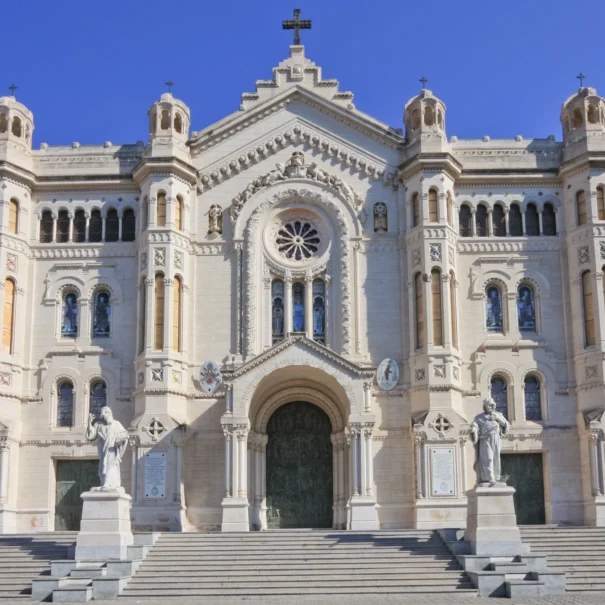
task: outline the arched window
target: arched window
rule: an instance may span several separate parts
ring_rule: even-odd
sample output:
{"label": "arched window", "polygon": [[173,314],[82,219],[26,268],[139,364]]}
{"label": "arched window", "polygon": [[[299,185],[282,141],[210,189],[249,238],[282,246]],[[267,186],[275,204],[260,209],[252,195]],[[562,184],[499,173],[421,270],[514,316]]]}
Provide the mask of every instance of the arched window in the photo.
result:
{"label": "arched window", "polygon": [[496,404],[496,411],[500,412],[504,417],[508,419],[508,404],[507,381],[501,376],[494,376],[491,380],[491,396]]}
{"label": "arched window", "polygon": [[78,298],[78,294],[72,291],[64,293],[62,308],[62,320],[61,335],[65,338],[76,338],[78,331],[79,309]]}
{"label": "arched window", "polygon": [[183,120],[181,114],[177,112],[175,115],[174,120],[174,128],[177,133],[182,133],[183,127]]}
{"label": "arched window", "polygon": [[159,192],[157,196],[157,221],[156,223],[157,227],[166,227],[166,194],[163,192]]}
{"label": "arched window", "polygon": [[313,310],[313,339],[321,344],[325,344],[325,285],[324,281],[320,279],[313,280],[312,288]]}
{"label": "arched window", "polygon": [[588,123],[592,124],[596,124],[600,121],[599,120],[598,110],[595,104],[590,104],[588,108],[587,117],[588,119]]}
{"label": "arched window", "polygon": [[94,382],[91,386],[90,394],[89,411],[90,414],[94,414],[98,418],[100,415],[101,409],[107,405],[107,388],[105,382],[100,380]]}
{"label": "arched window", "polygon": [[536,321],[534,289],[530,286],[525,284],[518,287],[517,295],[518,328],[522,332],[536,332]]}
{"label": "arched window", "polygon": [[582,287],[583,309],[584,324],[585,346],[587,347],[592,346],[596,343],[595,336],[595,326],[594,317],[593,298],[592,283],[590,271],[585,271],[582,275]]}
{"label": "arched window", "polygon": [[471,211],[468,205],[464,204],[460,207],[459,216],[459,228],[460,236],[465,237],[472,237],[472,216]]}
{"label": "arched window", "polygon": [[504,210],[501,204],[495,204],[492,214],[493,234],[495,236],[501,237],[506,236],[506,226]]}
{"label": "arched window", "polygon": [[154,350],[162,350],[164,345],[164,312],[165,292],[164,275],[161,273],[157,273],[155,277],[155,306],[154,329]]}
{"label": "arched window", "polygon": [[447,223],[451,226],[453,226],[453,208],[452,195],[450,191],[448,191],[446,197],[446,211]]}
{"label": "arched window", "polygon": [[85,242],[86,230],[86,218],[84,210],[80,209],[75,212],[73,228],[73,242]]}
{"label": "arched window", "polygon": [[58,386],[57,427],[69,427],[73,426],[74,394],[74,384],[70,381],[63,381]]}
{"label": "arched window", "polygon": [[412,131],[414,131],[419,128],[420,124],[420,113],[419,109],[414,109],[412,112]]}
{"label": "arched window", "polygon": [[421,274],[417,273],[415,277],[415,305],[416,327],[416,349],[421,349],[424,345],[424,315],[423,292],[423,282]]}
{"label": "arched window", "polygon": [[11,279],[7,279],[5,283],[3,321],[2,350],[9,353],[12,353],[14,340],[14,324],[15,302],[15,282]]}
{"label": "arched window", "polygon": [[180,277],[176,276],[174,280],[173,305],[173,338],[172,347],[174,351],[181,352],[182,315],[182,281]]}
{"label": "arched window", "polygon": [[412,197],[412,206],[413,222],[412,226],[417,227],[420,223],[420,206],[419,197],[418,193],[414,193]]}
{"label": "arched window", "polygon": [[604,190],[602,186],[598,186],[596,191],[597,195],[596,197],[597,201],[597,216],[598,220],[605,220],[605,205]]}
{"label": "arched window", "polygon": [[495,285],[489,285],[486,289],[486,327],[488,332],[492,332],[503,333],[503,318],[502,293],[499,287]]}
{"label": "arched window", "polygon": [[542,215],[543,235],[548,236],[554,236],[557,234],[556,227],[556,217],[553,205],[550,203],[545,203],[543,209]]}
{"label": "arched window", "polygon": [[177,196],[175,204],[175,228],[180,231],[184,231],[183,230],[184,204],[181,196]]}
{"label": "arched window", "polygon": [[109,291],[105,290],[100,290],[95,293],[93,302],[94,306],[93,311],[93,337],[110,337],[111,321],[111,296]]}
{"label": "arched window", "polygon": [[476,232],[477,236],[483,237],[487,237],[488,233],[488,215],[486,206],[480,203],[477,208],[476,215]]}
{"label": "arched window", "polygon": [[146,321],[147,299],[147,293],[146,278],[142,277],[140,285],[140,305],[139,322],[139,353],[143,353],[146,343]]}
{"label": "arched window", "polygon": [[168,130],[170,127],[170,117],[169,112],[167,109],[163,109],[161,113],[160,129],[164,130]]}
{"label": "arched window", "polygon": [[424,119],[425,125],[430,126],[434,125],[435,120],[435,116],[433,108],[429,106],[427,106],[424,111]]}
{"label": "arched window", "polygon": [[18,224],[19,204],[17,200],[11,199],[9,203],[9,213],[8,232],[11,234],[18,234]]}
{"label": "arched window", "polygon": [[434,223],[438,222],[439,220],[438,198],[438,194],[436,190],[432,189],[429,192],[429,222]]}
{"label": "arched window", "polygon": [[89,242],[101,242],[102,240],[103,220],[99,209],[95,209],[91,211],[91,216],[89,222]]}
{"label": "arched window", "polygon": [[285,334],[284,319],[284,282],[281,280],[273,280],[271,286],[272,308],[272,345],[283,340]]}
{"label": "arched window", "polygon": [[528,203],[526,210],[525,220],[526,226],[526,236],[540,236],[538,213],[536,205],[532,203]]}
{"label": "arched window", "polygon": [[40,223],[40,243],[52,243],[53,239],[53,222],[52,211],[46,210],[42,212],[42,217]]}
{"label": "arched window", "polygon": [[432,312],[433,340],[433,346],[443,346],[443,332],[442,309],[442,294],[441,271],[435,267],[431,272],[431,290]]}
{"label": "arched window", "polygon": [[105,227],[105,242],[115,242],[119,240],[119,219],[117,209],[112,208],[107,211]]}
{"label": "arched window", "polygon": [[525,376],[524,385],[524,396],[525,418],[530,421],[540,421],[542,420],[540,379],[533,375]]}
{"label": "arched window", "polygon": [[293,332],[305,332],[305,310],[304,287],[304,283],[297,282],[292,285],[293,323]]}
{"label": "arched window", "polygon": [[458,348],[457,315],[456,285],[455,275],[453,271],[450,271],[450,311],[451,315],[452,335],[452,345],[456,348]]}
{"label": "arched window", "polygon": [[6,133],[8,129],[8,122],[7,117],[5,113],[0,113],[0,133]]}
{"label": "arched window", "polygon": [[123,214],[122,223],[122,241],[129,242],[135,240],[136,234],[136,225],[135,214],[133,209],[128,208],[124,210]]}
{"label": "arched window", "polygon": [[582,112],[580,108],[577,108],[573,110],[573,127],[576,128],[580,127],[584,124],[583,116]]}
{"label": "arched window", "polygon": [[61,243],[65,243],[69,241],[69,234],[70,220],[69,215],[67,210],[62,210],[58,212],[57,229],[57,242]]}
{"label": "arched window", "polygon": [[21,137],[22,135],[22,123],[20,118],[16,116],[13,118],[12,125],[12,133],[14,136]]}
{"label": "arched window", "polygon": [[522,221],[522,217],[520,208],[518,204],[513,204],[510,206],[509,217],[509,232],[511,236],[523,236]]}
{"label": "arched window", "polygon": [[147,196],[145,196],[142,207],[142,220],[141,229],[144,230],[148,228],[149,206],[149,201]]}
{"label": "arched window", "polygon": [[577,192],[576,197],[577,221],[578,226],[587,223],[586,195],[584,190],[582,190]]}

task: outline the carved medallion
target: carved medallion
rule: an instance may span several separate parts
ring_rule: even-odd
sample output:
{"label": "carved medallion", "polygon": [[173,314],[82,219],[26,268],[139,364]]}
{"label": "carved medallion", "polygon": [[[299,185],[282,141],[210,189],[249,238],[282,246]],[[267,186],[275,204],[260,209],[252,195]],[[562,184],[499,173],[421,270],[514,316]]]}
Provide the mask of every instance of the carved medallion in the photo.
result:
{"label": "carved medallion", "polygon": [[397,364],[394,360],[387,358],[382,361],[377,369],[376,376],[377,384],[382,390],[389,391],[393,390],[399,381],[399,369]]}
{"label": "carved medallion", "polygon": [[222,383],[223,379],[218,364],[213,361],[208,361],[202,365],[200,373],[200,384],[202,389],[206,392],[212,394],[216,392],[216,391]]}

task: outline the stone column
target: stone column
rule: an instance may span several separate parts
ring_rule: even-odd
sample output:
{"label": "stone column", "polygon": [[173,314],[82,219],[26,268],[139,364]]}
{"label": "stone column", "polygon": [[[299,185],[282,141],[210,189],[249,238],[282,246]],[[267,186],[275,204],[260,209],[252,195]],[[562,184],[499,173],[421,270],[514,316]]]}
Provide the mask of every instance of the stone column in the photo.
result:
{"label": "stone column", "polygon": [[524,236],[526,233],[526,214],[525,210],[522,210],[521,212],[522,226],[522,235]]}
{"label": "stone column", "polygon": [[325,346],[329,347],[336,338],[331,336],[331,331],[332,323],[330,320],[331,306],[330,302],[333,296],[331,282],[331,276],[326,274],[324,277],[325,287],[325,299],[324,303],[325,307],[325,327]]}
{"label": "stone column", "polygon": [[442,319],[443,341],[444,348],[452,346],[452,329],[451,298],[450,277],[448,272],[444,271],[441,277],[442,295],[441,305],[442,303]]}
{"label": "stone column", "polygon": [[225,383],[225,395],[226,413],[233,414],[233,383]]}
{"label": "stone column", "polygon": [[235,424],[225,423],[228,417],[224,416],[222,422],[223,431],[226,439],[225,451],[226,487],[226,495],[222,502],[223,515],[222,520],[222,531],[249,531],[250,527],[249,518],[249,503],[247,497],[247,476],[248,472],[247,451],[248,424]]}
{"label": "stone column", "polygon": [[[242,351],[242,298],[241,294],[242,286],[242,245],[239,241],[235,246],[236,272],[235,307],[235,351],[237,355],[241,355]],[[247,351],[248,355],[251,352]]]}
{"label": "stone column", "polygon": [[378,530],[378,521],[376,507],[376,503],[371,484],[373,480],[373,474],[370,468],[372,464],[372,457],[371,438],[374,422],[365,420],[362,416],[358,416],[359,421],[351,422],[352,450],[354,484],[354,490],[350,500],[350,521],[347,529],[356,530]]}
{"label": "stone column", "polygon": [[238,446],[238,489],[237,493],[239,498],[247,498],[247,439],[248,433],[247,429],[238,429],[236,434]]}
{"label": "stone column", "polygon": [[106,227],[106,218],[105,216],[101,216],[102,226],[102,232],[101,241],[104,242],[105,242]]}
{"label": "stone column", "polygon": [[89,234],[90,224],[89,226],[90,220],[90,214],[86,212],[85,217],[85,242],[89,242]]}
{"label": "stone column", "polygon": [[339,461],[338,491],[339,493],[339,513],[338,528],[342,529],[346,528],[346,508],[348,496],[346,488],[347,482],[346,480],[348,468],[346,454],[347,441],[344,433],[340,433],[338,457]]}
{"label": "stone column", "polygon": [[416,495],[417,499],[423,499],[425,495],[424,466],[424,444],[426,437],[423,433],[418,433],[415,435],[416,457]]}
{"label": "stone column", "polygon": [[313,306],[312,287],[313,279],[308,276],[304,278],[305,292],[305,330],[307,337],[311,340],[313,340]]}
{"label": "stone column", "polygon": [[467,490],[467,480],[466,457],[466,445],[467,441],[466,437],[462,437],[459,439],[460,451],[460,456],[461,478],[461,495],[464,496]]}
{"label": "stone column", "polygon": [[256,435],[256,439],[254,445],[254,491],[252,501],[254,512],[254,518],[251,522],[253,528],[258,530],[262,529],[261,511],[262,499],[263,499],[262,494],[263,490],[262,485],[263,480],[262,473],[263,469],[262,452],[262,441],[263,435]]}
{"label": "stone column", "polygon": [[353,298],[354,325],[355,331],[355,353],[361,354],[361,322],[360,299],[360,280],[359,276],[360,272],[360,257],[361,243],[358,241],[353,244],[353,277],[351,290]]}
{"label": "stone column", "polygon": [[477,232],[476,227],[476,211],[473,207],[473,209],[471,209],[471,218],[472,218],[471,222],[472,236],[475,237]]}
{"label": "stone column", "polygon": [[493,216],[493,212],[491,208],[489,208],[487,214],[487,224],[488,236],[492,237],[493,233],[493,221],[492,223]]}
{"label": "stone column", "polygon": [[359,456],[359,446],[360,430],[357,428],[351,428],[351,451],[353,475],[353,495],[360,495],[360,484],[359,469],[360,465]]}
{"label": "stone column", "polygon": [[363,385],[364,391],[364,412],[370,412],[372,407],[372,390],[373,380],[364,381]]}
{"label": "stone column", "polygon": [[603,496],[602,465],[600,451],[600,437],[597,431],[590,433],[589,438],[591,475],[592,493],[593,496]]}
{"label": "stone column", "polygon": [[232,459],[232,451],[233,435],[231,427],[223,426],[223,430],[225,439],[225,497],[228,498],[232,497],[233,493],[232,472],[232,468],[233,464]]}
{"label": "stone column", "polygon": [[538,235],[542,235],[543,231],[542,224],[542,212],[540,211],[541,212],[537,212],[538,216]]}
{"label": "stone column", "polygon": [[268,440],[268,435],[262,434],[260,442],[261,464],[260,497],[260,510],[261,530],[267,530],[267,513],[266,490],[266,452]]}
{"label": "stone column", "polygon": [[155,305],[154,286],[154,277],[149,277],[145,279],[146,295],[145,301],[146,305],[145,320],[145,350],[150,353],[154,347],[154,316],[153,314]]}
{"label": "stone column", "polygon": [[119,220],[119,226],[118,237],[118,241],[122,241],[122,226],[123,218],[121,213],[118,218]]}
{"label": "stone column", "polygon": [[506,235],[510,235],[509,224],[509,209],[510,208],[506,207],[504,213],[505,211],[505,227]]}
{"label": "stone column", "polygon": [[372,442],[373,425],[367,425],[364,429],[363,436],[365,447],[365,495],[373,496],[373,465]]}
{"label": "stone column", "polygon": [[0,443],[0,503],[6,504],[8,500],[9,476],[9,468],[10,445],[6,442]]}
{"label": "stone column", "polygon": [[286,275],[284,282],[284,308],[285,330],[285,338],[293,329],[293,319],[292,296],[292,279]]}
{"label": "stone column", "polygon": [[138,439],[134,437],[129,438],[129,442],[131,449],[131,492],[132,502],[135,503],[138,498]]}
{"label": "stone column", "polygon": [[74,215],[71,211],[69,214],[68,212],[69,224],[68,241],[73,243],[73,231]]}
{"label": "stone column", "polygon": [[176,503],[180,505],[183,503],[182,480],[182,437],[180,436],[175,437],[172,442],[175,459],[174,487],[173,500]]}
{"label": "stone column", "polygon": [[55,212],[52,215],[53,222],[52,231],[52,242],[56,242],[57,240],[57,222],[58,216]]}

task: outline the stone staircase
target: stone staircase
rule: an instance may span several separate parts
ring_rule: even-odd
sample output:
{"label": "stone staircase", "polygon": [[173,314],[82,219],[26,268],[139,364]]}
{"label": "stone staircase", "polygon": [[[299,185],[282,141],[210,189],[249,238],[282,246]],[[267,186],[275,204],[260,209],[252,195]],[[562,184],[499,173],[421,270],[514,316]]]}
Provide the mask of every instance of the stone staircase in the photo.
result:
{"label": "stone staircase", "polygon": [[0,535],[0,600],[9,599],[30,599],[32,580],[42,574],[49,573],[51,561],[66,559],[70,556],[77,536],[77,532],[51,532],[53,533],[20,534]]}
{"label": "stone staircase", "polygon": [[162,534],[119,598],[202,596],[239,596],[246,597],[290,595],[367,594],[460,594],[474,597],[478,594],[460,566],[436,532],[417,530],[366,532],[282,530],[265,532],[218,534],[184,533]]}
{"label": "stone staircase", "polygon": [[567,592],[593,592],[605,590],[605,528],[579,527],[531,526],[521,526],[521,532],[523,541],[530,544],[532,554],[547,556],[548,566],[554,570],[565,572]]}

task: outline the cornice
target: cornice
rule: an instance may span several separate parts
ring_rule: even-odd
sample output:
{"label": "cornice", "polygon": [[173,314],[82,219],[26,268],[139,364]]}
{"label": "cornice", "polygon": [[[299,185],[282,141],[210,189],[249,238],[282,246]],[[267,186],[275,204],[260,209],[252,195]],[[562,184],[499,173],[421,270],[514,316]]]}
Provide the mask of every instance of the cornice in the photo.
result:
{"label": "cornice", "polygon": [[503,253],[520,252],[534,252],[557,251],[561,249],[561,240],[557,237],[553,237],[551,241],[537,240],[539,241],[510,241],[509,238],[502,238],[503,241],[495,241],[494,238],[488,238],[484,241],[464,241],[458,240],[457,248],[459,253],[466,253],[475,254],[489,252]]}
{"label": "cornice", "polygon": [[132,178],[136,183],[141,184],[144,179],[151,174],[160,173],[170,174],[174,173],[182,178],[189,186],[193,187],[197,182],[197,172],[194,166],[174,156],[166,157],[143,157],[136,167],[132,170]]}
{"label": "cornice", "polygon": [[420,172],[433,172],[445,171],[454,180],[458,179],[462,173],[463,167],[450,152],[422,153],[422,152],[411,157],[400,165],[398,172],[398,178],[400,182],[404,182]]}
{"label": "cornice", "polygon": [[360,179],[365,177],[371,180],[381,182],[386,186],[393,182],[395,170],[389,171],[389,167],[378,159],[353,149],[350,145],[319,129],[315,126],[307,125],[305,121],[296,118],[295,124],[283,128],[280,134],[271,137],[264,143],[252,147],[247,151],[240,150],[229,157],[212,164],[200,171],[198,191],[204,193],[281,151],[290,147],[302,146],[304,151],[318,150],[322,155],[322,159],[349,170],[350,174],[356,174]]}
{"label": "cornice", "polygon": [[136,242],[133,242],[126,246],[118,248],[106,247],[103,245],[97,248],[83,247],[77,247],[72,245],[68,248],[56,248],[57,244],[38,244],[32,247],[32,256],[37,259],[61,259],[82,258],[121,257],[136,257],[137,253]]}

